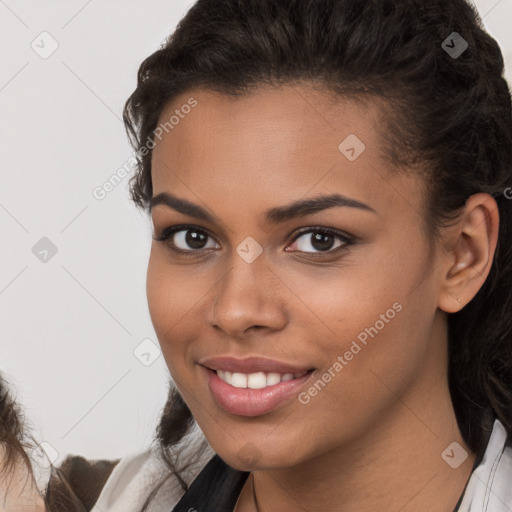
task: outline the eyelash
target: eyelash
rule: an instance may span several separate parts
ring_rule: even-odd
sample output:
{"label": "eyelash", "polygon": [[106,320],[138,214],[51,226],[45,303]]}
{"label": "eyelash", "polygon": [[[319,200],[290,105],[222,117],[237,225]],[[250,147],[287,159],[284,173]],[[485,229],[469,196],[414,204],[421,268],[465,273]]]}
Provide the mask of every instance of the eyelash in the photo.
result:
{"label": "eyelash", "polygon": [[[337,247],[326,251],[320,251],[316,253],[312,253],[301,251],[288,251],[291,252],[302,252],[314,258],[326,256],[331,256],[347,249],[356,242],[356,238],[349,236],[331,228],[317,226],[317,227],[304,228],[295,235],[291,243],[293,243],[301,236],[308,233],[315,233],[319,232],[337,237],[343,242],[343,245]],[[184,250],[177,247],[174,243],[170,241],[172,235],[180,231],[194,231],[205,234],[208,238],[213,238],[205,229],[192,225],[177,225],[164,228],[159,236],[153,236],[154,240],[165,244],[175,253],[186,256],[197,256],[199,252],[211,250],[212,249],[198,249]]]}

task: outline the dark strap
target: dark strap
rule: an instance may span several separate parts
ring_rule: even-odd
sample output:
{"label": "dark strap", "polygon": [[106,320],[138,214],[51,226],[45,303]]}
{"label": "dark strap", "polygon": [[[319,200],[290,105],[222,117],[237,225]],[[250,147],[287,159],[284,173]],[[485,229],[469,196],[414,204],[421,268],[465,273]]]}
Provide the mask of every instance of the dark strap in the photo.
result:
{"label": "dark strap", "polygon": [[186,492],[172,510],[172,512],[188,512],[191,510],[197,510],[203,512],[229,512],[233,511],[244,484],[250,473],[236,470],[227,465],[217,454],[212,458],[194,480]]}

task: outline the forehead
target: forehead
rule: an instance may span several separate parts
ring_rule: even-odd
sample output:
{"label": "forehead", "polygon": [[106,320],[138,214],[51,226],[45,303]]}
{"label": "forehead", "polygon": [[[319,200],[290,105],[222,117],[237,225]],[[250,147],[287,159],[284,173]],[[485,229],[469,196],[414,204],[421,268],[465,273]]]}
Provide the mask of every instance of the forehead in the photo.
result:
{"label": "forehead", "polygon": [[[191,201],[190,190],[202,197],[206,193],[210,196],[224,197],[228,189],[238,193],[265,196],[270,204],[287,202],[300,196],[335,190],[365,202],[377,204],[384,208],[395,204],[400,195],[420,195],[416,181],[393,170],[384,155],[380,138],[375,128],[382,113],[377,103],[369,99],[359,101],[337,97],[323,90],[303,85],[286,85],[277,87],[262,87],[240,96],[231,96],[204,89],[192,89],[174,98],[163,110],[159,120],[161,126],[167,125],[153,151],[152,172],[154,194],[165,191],[182,191]],[[397,180],[405,182],[386,186]]]}
{"label": "forehead", "polygon": [[[307,138],[318,150],[313,152],[316,159],[326,150],[338,150],[337,144],[332,148],[332,141],[342,141],[348,134],[356,134],[375,150],[378,146],[373,126],[377,123],[380,112],[375,102],[343,99],[320,89],[304,85],[283,85],[278,87],[262,86],[240,96],[233,96],[202,89],[192,89],[176,97],[166,105],[159,118],[159,126],[169,125],[170,120],[175,121],[161,132],[164,139],[172,132],[175,145],[201,141],[204,148],[215,137],[215,146],[221,151],[235,142],[244,144],[239,147],[237,153],[246,154],[256,147],[260,154],[268,157],[295,144],[299,147]],[[162,145],[157,141],[158,148],[153,153],[156,160]],[[187,106],[192,102],[196,103],[192,109]]]}

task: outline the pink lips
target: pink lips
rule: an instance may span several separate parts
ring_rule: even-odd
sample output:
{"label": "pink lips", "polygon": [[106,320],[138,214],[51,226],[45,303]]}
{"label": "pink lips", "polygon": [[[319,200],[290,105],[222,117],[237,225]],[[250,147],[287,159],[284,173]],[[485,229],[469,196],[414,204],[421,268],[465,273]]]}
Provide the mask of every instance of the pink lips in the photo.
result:
{"label": "pink lips", "polygon": [[[310,377],[312,373],[311,368],[292,365],[278,361],[257,357],[251,357],[244,359],[238,359],[228,356],[201,359],[199,363],[203,368],[209,387],[217,404],[228,413],[243,416],[257,416],[271,412],[284,402],[296,395],[299,390]],[[237,388],[221,380],[215,370],[221,370],[249,374],[259,372],[284,374],[289,373],[294,374],[307,373],[301,377],[286,381],[282,381],[278,383],[261,389]]]}
{"label": "pink lips", "polygon": [[229,356],[217,356],[219,357],[204,358],[199,361],[199,365],[215,370],[220,370],[243,373],[268,372],[266,373],[274,372],[283,374],[288,373],[296,374],[312,369],[304,366],[292,365],[286,363],[261,357],[249,357],[244,359],[240,359]]}

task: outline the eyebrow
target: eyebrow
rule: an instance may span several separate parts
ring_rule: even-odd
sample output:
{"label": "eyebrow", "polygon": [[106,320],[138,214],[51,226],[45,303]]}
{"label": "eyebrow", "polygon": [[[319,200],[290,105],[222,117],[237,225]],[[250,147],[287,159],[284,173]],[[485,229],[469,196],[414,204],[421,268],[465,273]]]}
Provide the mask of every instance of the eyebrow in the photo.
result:
{"label": "eyebrow", "polygon": [[[274,207],[265,212],[265,219],[267,224],[278,224],[292,219],[301,217],[316,213],[334,207],[349,207],[377,213],[373,208],[366,204],[354,199],[336,193],[336,194],[320,196],[296,201],[286,206]],[[181,199],[167,192],[163,192],[151,198],[149,210],[158,205],[164,205],[173,209],[185,215],[191,216],[211,223],[215,222],[214,218],[203,208],[187,200]]]}

